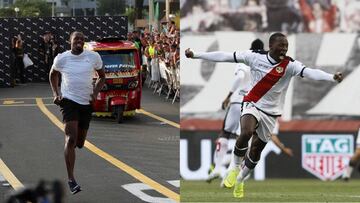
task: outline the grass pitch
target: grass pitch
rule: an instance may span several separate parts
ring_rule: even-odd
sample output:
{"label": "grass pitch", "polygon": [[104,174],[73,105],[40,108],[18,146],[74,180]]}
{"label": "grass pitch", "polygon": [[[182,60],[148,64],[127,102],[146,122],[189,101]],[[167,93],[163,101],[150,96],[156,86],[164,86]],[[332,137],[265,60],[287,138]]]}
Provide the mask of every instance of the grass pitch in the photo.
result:
{"label": "grass pitch", "polygon": [[240,199],[234,198],[232,194],[233,189],[219,188],[220,180],[215,180],[210,184],[203,181],[189,181],[181,180],[180,195],[181,193],[181,202],[360,202],[360,180],[352,179],[348,182],[344,182],[341,180],[325,182],[320,180],[310,179],[267,179],[264,181],[259,181],[249,180],[245,182],[244,190],[245,197]]}

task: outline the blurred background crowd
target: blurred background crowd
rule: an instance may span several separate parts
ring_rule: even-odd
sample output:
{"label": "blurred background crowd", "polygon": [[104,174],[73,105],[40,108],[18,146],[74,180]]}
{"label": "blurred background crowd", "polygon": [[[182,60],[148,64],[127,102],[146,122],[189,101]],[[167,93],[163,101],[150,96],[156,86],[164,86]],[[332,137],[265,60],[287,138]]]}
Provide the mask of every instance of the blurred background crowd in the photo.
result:
{"label": "blurred background crowd", "polygon": [[180,30],[176,26],[174,21],[161,23],[160,29],[154,29],[151,31],[147,28],[127,33],[127,39],[134,42],[140,51],[142,60],[143,70],[147,73],[144,79],[149,81],[148,86],[154,89],[154,93],[161,95],[162,92],[166,94],[166,98],[168,99],[172,98],[173,103],[177,99],[179,99],[180,89]]}
{"label": "blurred background crowd", "polygon": [[267,32],[278,31],[290,33],[307,32],[313,33],[334,32],[342,32],[351,33],[360,31],[360,1],[356,0],[190,0],[183,0],[181,3],[181,30],[198,32],[226,30]]}

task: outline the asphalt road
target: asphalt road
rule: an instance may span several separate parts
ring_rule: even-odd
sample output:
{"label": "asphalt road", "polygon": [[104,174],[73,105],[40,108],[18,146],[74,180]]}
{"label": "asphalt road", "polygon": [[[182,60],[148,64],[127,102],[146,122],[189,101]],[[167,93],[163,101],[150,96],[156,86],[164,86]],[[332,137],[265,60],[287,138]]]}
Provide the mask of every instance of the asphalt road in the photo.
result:
{"label": "asphalt road", "polygon": [[[49,85],[45,83],[36,83],[26,85],[0,89],[0,158],[3,162],[0,166],[0,202],[4,202],[11,192],[15,191],[12,187],[19,188],[23,185],[28,188],[35,187],[40,180],[50,181],[60,180],[64,187],[64,202],[170,202],[179,201],[179,104],[166,101],[164,96],[153,95],[151,89],[143,88],[142,109],[151,114],[139,113],[135,116],[125,120],[123,124],[117,124],[115,120],[110,118],[93,118],[88,133],[86,148],[76,150],[75,176],[83,191],[75,195],[71,195],[66,184],[66,172],[63,154],[64,137],[62,129],[55,124],[62,120],[59,108],[52,104],[51,93]],[[7,167],[13,175],[4,174]],[[163,118],[159,120],[150,115],[154,115]],[[8,185],[7,179],[12,179]],[[47,109],[48,113],[40,108]],[[51,119],[51,114],[56,117]]]}

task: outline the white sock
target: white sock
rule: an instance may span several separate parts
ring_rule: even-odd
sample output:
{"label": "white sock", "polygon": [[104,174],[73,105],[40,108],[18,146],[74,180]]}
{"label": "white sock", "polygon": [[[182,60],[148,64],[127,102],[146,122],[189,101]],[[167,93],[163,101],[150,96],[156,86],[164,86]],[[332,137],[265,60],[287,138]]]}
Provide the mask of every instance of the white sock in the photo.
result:
{"label": "white sock", "polygon": [[220,169],[221,166],[225,155],[226,155],[228,148],[228,139],[221,137],[217,140],[216,147],[214,154],[214,157],[215,169]]}
{"label": "white sock", "polygon": [[238,156],[234,153],[235,149],[243,151],[244,150],[246,150],[247,152],[248,148],[248,147],[243,148],[239,148],[235,145],[237,144],[235,144],[232,154],[233,154],[233,162],[235,166],[234,165],[234,169],[236,167],[240,167],[241,164],[244,158],[244,156]]}
{"label": "white sock", "polygon": [[348,166],[345,170],[343,176],[343,178],[350,178],[351,174],[353,170],[353,167],[349,165]]}
{"label": "white sock", "polygon": [[252,170],[253,169],[248,168],[245,164],[245,160],[244,160],[241,165],[241,170],[238,176],[237,177],[237,182],[243,182],[245,178]]}
{"label": "white sock", "polygon": [[235,162],[234,159],[234,155],[235,157],[233,149],[232,152],[231,157],[229,165],[227,169],[227,171],[229,171],[236,168],[236,166],[234,162]]}
{"label": "white sock", "polygon": [[233,164],[233,168],[237,168],[235,167],[239,168],[244,158],[244,156],[241,156],[241,157],[234,154],[234,150],[232,153],[232,162],[229,164]]}
{"label": "white sock", "polygon": [[231,171],[229,170],[239,169],[241,164],[241,160],[242,161],[244,157],[239,157],[234,154],[234,150],[233,150],[231,155],[231,159],[229,165],[227,169],[227,172]]}

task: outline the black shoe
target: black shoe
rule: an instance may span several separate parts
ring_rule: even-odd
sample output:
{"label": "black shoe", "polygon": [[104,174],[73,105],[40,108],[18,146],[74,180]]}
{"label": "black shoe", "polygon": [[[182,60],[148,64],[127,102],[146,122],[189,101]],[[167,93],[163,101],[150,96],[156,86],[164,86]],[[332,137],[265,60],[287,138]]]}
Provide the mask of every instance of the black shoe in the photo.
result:
{"label": "black shoe", "polygon": [[75,180],[73,181],[68,181],[69,189],[70,187],[70,192],[73,194],[75,194],[81,191],[81,187],[77,184]]}

